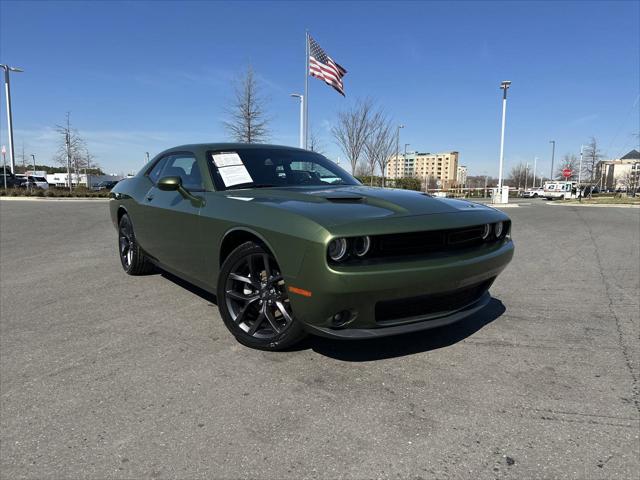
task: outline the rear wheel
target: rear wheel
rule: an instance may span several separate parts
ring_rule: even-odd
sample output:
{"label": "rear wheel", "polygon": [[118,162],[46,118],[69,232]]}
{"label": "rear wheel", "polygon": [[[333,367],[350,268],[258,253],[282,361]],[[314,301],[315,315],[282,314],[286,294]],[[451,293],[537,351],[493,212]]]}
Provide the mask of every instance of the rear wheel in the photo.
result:
{"label": "rear wheel", "polygon": [[249,347],[266,350],[280,350],[295,344],[305,336],[304,330],[293,314],[284,281],[279,267],[273,255],[263,246],[254,242],[246,242],[235,249],[223,263],[218,281],[217,297],[220,313],[225,324],[239,342]]}
{"label": "rear wheel", "polygon": [[130,275],[140,275],[148,273],[153,270],[153,265],[149,261],[141,250],[136,240],[131,221],[128,215],[124,214],[119,222],[118,235],[118,248],[120,260],[123,268],[126,273]]}

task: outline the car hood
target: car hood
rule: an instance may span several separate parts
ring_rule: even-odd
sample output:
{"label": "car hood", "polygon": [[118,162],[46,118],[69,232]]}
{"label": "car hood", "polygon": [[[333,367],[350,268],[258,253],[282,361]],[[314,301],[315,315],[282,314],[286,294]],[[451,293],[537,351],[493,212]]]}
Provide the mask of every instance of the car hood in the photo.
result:
{"label": "car hood", "polygon": [[409,190],[387,189],[362,186],[341,186],[337,187],[320,188],[302,187],[231,190],[223,192],[227,198],[247,202],[252,202],[297,213],[325,226],[339,225],[356,221],[423,215],[466,212],[477,210],[493,210],[486,206],[468,201],[427,196],[423,193]]}

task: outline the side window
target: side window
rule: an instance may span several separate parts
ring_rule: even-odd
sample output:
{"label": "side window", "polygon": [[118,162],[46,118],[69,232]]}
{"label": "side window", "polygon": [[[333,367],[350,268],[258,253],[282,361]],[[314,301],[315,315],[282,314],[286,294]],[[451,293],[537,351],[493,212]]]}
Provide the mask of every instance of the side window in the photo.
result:
{"label": "side window", "polygon": [[167,158],[168,157],[164,157],[158,161],[152,168],[148,173],[147,175],[151,181],[155,184],[156,184],[159,179],[161,175],[162,170],[166,162]]}
{"label": "side window", "polygon": [[203,190],[203,186],[200,168],[194,155],[189,153],[177,153],[167,157],[166,166],[162,172],[162,176],[177,176],[181,178],[182,184],[185,189],[194,191]]}

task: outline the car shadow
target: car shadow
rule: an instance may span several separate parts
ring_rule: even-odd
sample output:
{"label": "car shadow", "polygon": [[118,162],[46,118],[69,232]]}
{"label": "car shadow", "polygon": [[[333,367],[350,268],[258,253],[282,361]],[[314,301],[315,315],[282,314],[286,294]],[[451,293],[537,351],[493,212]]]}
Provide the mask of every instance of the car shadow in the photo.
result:
{"label": "car shadow", "polygon": [[[469,337],[500,317],[507,310],[502,302],[492,297],[488,304],[482,309],[473,315],[453,324],[417,332],[374,339],[352,340],[342,340],[310,335],[301,342],[290,348],[286,351],[299,351],[309,349],[321,355],[339,360],[351,362],[363,362],[398,357],[435,350],[453,345]],[[164,278],[209,302],[210,306],[217,306],[217,300],[215,295],[196,286],[168,272],[159,269],[155,271]]]}
{"label": "car shadow", "polygon": [[374,339],[354,340],[338,340],[315,336],[310,336],[294,348],[295,350],[304,349],[310,349],[319,354],[339,360],[351,362],[364,362],[404,356],[438,349],[450,346],[469,337],[487,325],[500,317],[506,310],[502,302],[493,297],[486,306],[475,314],[451,325],[439,327],[418,332]]}

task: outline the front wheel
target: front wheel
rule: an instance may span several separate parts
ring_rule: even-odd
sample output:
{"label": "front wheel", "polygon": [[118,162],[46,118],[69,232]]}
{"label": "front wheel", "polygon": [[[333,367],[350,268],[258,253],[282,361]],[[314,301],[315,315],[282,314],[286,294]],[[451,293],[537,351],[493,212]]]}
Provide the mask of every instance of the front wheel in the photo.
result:
{"label": "front wheel", "polygon": [[305,335],[304,330],[293,314],[281,271],[273,255],[263,246],[254,242],[246,242],[235,249],[224,262],[218,279],[217,296],[218,305],[222,319],[227,327],[240,343],[253,348],[268,350],[282,350],[300,341]]}

